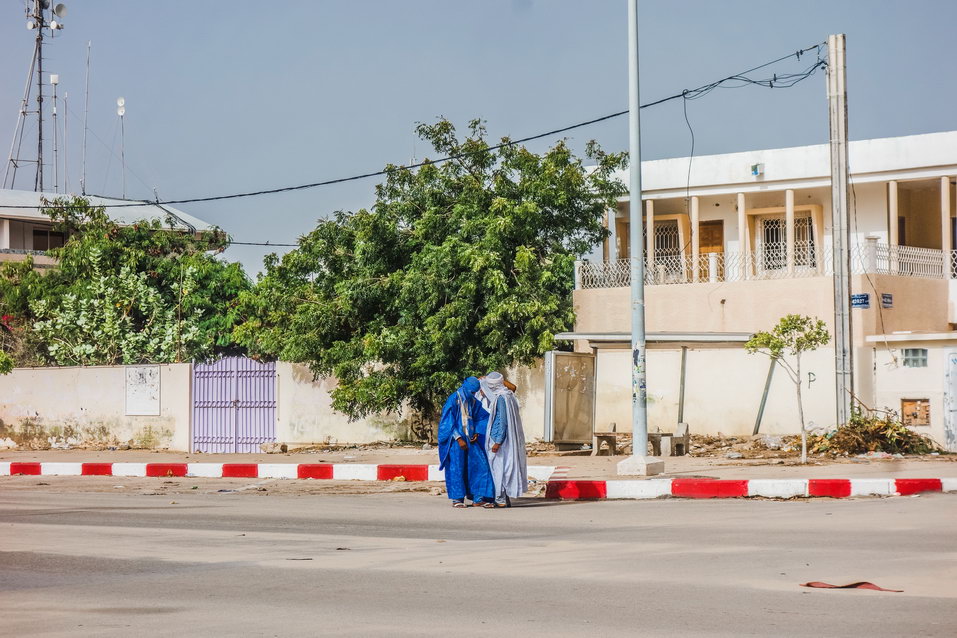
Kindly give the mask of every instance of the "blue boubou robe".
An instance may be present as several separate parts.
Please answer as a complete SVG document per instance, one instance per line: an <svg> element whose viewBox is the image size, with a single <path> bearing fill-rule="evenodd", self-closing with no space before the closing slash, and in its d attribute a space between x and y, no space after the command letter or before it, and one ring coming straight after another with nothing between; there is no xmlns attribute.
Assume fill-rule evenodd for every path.
<svg viewBox="0 0 957 638"><path fill-rule="evenodd" d="M494 484L485 450L485 438L488 425L489 414L474 396L481 386L475 377L468 377L460 387L448 397L443 408L438 434L439 444L438 448L440 467L444 472L448 497L453 500L470 499L477 502L494 500ZM461 449L456 438L464 438L468 444L466 450ZM477 434L477 440L473 442L469 438Z"/></svg>

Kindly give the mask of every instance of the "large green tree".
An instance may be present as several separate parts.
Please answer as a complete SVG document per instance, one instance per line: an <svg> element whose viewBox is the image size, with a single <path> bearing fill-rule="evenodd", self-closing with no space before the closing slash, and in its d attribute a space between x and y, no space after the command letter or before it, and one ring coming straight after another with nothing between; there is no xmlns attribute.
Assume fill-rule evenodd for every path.
<svg viewBox="0 0 957 638"><path fill-rule="evenodd" d="M450 122L443 120L416 129L438 155L453 158L411 169L389 165L385 182L377 187L374 206L354 213L338 212L301 239L299 247L281 258L270 256L255 289L241 296L242 319L236 339L255 354L308 364L315 375L333 375L339 382L333 393L333 407L355 418L408 405L421 418L422 434L431 426L443 398L467 375L531 362L553 347L553 335L573 326L572 294L574 261L605 236L602 217L625 190L613 173L625 165L624 155L604 153L592 143L586 153L595 166L587 168L562 141L540 155L518 145L490 146L481 120L471 121L468 134L461 140Z"/></svg>
<svg viewBox="0 0 957 638"><path fill-rule="evenodd" d="M220 230L196 234L184 229L175 219L144 221L122 226L111 219L102 208L92 206L82 198L64 198L51 203L44 211L67 239L64 245L48 252L58 263L40 275L29 262L0 267L0 309L3 315L4 338L0 345L21 365L51 364L68 365L159 363L203 359L236 349L231 335L238 321L237 304L239 293L251 287L239 263L229 263L217 257L229 240Z"/></svg>

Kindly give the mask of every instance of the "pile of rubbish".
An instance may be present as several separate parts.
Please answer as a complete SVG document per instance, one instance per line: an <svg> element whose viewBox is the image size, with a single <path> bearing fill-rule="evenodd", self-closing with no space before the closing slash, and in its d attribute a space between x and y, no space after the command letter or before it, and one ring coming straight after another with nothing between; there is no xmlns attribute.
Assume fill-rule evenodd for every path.
<svg viewBox="0 0 957 638"><path fill-rule="evenodd" d="M930 438L920 434L902 424L892 412L870 415L856 411L848 424L825 433L808 437L808 448L811 452L836 456L866 456L874 458L885 458L889 456L909 454L929 454L941 451L940 447Z"/></svg>
<svg viewBox="0 0 957 638"><path fill-rule="evenodd" d="M689 455L696 457L743 459L760 459L793 457L800 452L800 437L795 435L780 435L760 434L752 436L727 436L720 434L714 435L692 435Z"/></svg>

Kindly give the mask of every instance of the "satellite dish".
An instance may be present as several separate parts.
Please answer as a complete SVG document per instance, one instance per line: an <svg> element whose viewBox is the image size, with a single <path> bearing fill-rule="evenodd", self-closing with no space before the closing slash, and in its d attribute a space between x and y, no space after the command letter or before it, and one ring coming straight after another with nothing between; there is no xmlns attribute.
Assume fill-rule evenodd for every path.
<svg viewBox="0 0 957 638"><path fill-rule="evenodd" d="M42 9L46 10L50 7L50 3L49 0L41 0L41 5Z"/></svg>
<svg viewBox="0 0 957 638"><path fill-rule="evenodd" d="M121 117L125 115L125 110L126 112L125 106L119 106L117 109L117 115Z"/></svg>
<svg viewBox="0 0 957 638"><path fill-rule="evenodd" d="M53 12L57 17L64 18L67 12L67 8L65 4L59 3L54 6Z"/></svg>
<svg viewBox="0 0 957 638"><path fill-rule="evenodd" d="M125 106L125 98L121 97L117 99L116 103L118 107L121 107Z"/></svg>

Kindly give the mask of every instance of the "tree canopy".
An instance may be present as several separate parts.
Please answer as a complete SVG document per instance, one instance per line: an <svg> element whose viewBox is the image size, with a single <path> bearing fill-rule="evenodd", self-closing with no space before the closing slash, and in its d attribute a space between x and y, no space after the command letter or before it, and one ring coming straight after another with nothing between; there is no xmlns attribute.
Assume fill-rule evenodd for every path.
<svg viewBox="0 0 957 638"><path fill-rule="evenodd" d="M464 376L531 362L553 347L553 334L571 328L574 319L572 299L574 262L605 236L602 218L625 189L612 173L626 164L624 154L607 154L591 143L587 154L596 166L587 169L562 141L540 155L518 145L490 146L482 121L471 121L468 134L461 140L451 122L418 125L417 132L439 155L453 158L412 169L390 165L371 209L337 213L301 239L300 246L279 259L271 254L254 289L241 295L243 320L236 332L237 341L254 354L308 364L315 375L333 375L340 383L333 393L334 408L355 418L407 405L424 418L433 418L438 405Z"/></svg>
<svg viewBox="0 0 957 638"><path fill-rule="evenodd" d="M52 203L44 212L67 238L63 246L49 251L58 263L42 274L33 268L31 260L0 266L0 309L4 316L1 346L19 365L92 365L154 363L199 360L236 349L231 337L238 320L236 308L239 293L251 287L239 263L229 263L215 257L227 244L227 236L218 231L194 234L156 220L120 225L109 218L103 208L92 207L82 198L62 199Z"/></svg>

